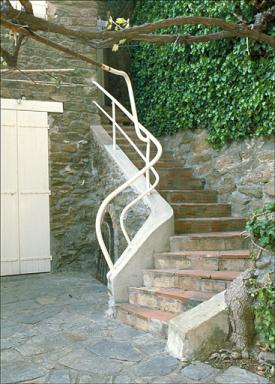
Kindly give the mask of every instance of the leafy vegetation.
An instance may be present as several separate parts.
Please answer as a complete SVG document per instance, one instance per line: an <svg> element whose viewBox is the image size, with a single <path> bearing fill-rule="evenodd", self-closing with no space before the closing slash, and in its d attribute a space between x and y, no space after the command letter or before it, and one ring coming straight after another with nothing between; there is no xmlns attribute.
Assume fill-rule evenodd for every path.
<svg viewBox="0 0 275 384"><path fill-rule="evenodd" d="M255 212L251 218L247 221L246 225L246 229L250 234L255 242L262 247L275 253L275 221L274 217L275 211L275 203L269 203L264 206L264 208L255 210Z"/></svg>
<svg viewBox="0 0 275 384"><path fill-rule="evenodd" d="M265 348L271 349L275 350L275 334L274 319L275 293L275 289L271 283L266 285L262 287L255 279L250 279L251 289L250 293L254 300L255 327L261 343L264 344Z"/></svg>
<svg viewBox="0 0 275 384"><path fill-rule="evenodd" d="M169 44L158 46L143 42L130 43L131 63L131 72L133 79L138 110L141 122L156 135L172 134L179 130L201 128L209 130L209 141L218 148L231 141L239 141L249 136L272 135L275 117L272 111L272 81L274 58L271 46L242 39L230 39L187 45ZM169 17L197 15L222 18L228 21L236 22L236 14L241 14L244 20L250 22L258 11L249 2L245 0L193 0L189 1L175 0L137 0L134 15L131 26ZM162 34L173 33L182 33L197 34L217 32L218 28L199 26L175 26L161 30Z"/></svg>
<svg viewBox="0 0 275 384"><path fill-rule="evenodd" d="M250 293L254 300L255 328L259 337L259 341L263 344L265 348L274 349L275 345L274 309L275 303L275 290L270 278L259 281L255 278L250 279L250 287L251 285ZM251 218L247 221L246 228L254 242L267 250L275 252L275 229L274 224L275 203L268 203L263 208L255 211Z"/></svg>

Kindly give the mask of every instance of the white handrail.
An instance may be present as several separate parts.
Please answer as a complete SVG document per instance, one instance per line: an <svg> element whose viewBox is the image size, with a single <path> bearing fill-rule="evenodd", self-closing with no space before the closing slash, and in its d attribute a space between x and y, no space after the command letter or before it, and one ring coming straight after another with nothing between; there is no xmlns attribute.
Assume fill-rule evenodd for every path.
<svg viewBox="0 0 275 384"><path fill-rule="evenodd" d="M159 181L159 175L153 167L162 155L162 149L161 145L155 137L144 127L138 122L137 114L133 91L130 79L127 73L112 68L104 65L103 69L111 73L124 77L127 85L132 112L132 114L116 99L99 84L95 81L92 82L112 101L112 116L110 116L95 100L94 103L108 118L112 122L113 132L113 149L116 150L116 129L117 127L131 145L145 162L145 166L132 177L120 186L105 198L99 208L96 218L96 233L100 247L110 270L114 270L114 265L104 242L101 230L101 225L106 208L112 199L135 182L139 178L144 175L146 175L146 190L124 208L120 217L120 225L129 247L131 245L131 241L126 230L124 223L124 219L127 211L139 201L151 192L155 188ZM116 105L134 124L135 131L139 139L143 142L147 143L145 156L131 139L115 120L115 107ZM155 157L150 161L150 143L152 142L156 146L157 150ZM155 175L155 181L151 186L150 182L150 170Z"/></svg>

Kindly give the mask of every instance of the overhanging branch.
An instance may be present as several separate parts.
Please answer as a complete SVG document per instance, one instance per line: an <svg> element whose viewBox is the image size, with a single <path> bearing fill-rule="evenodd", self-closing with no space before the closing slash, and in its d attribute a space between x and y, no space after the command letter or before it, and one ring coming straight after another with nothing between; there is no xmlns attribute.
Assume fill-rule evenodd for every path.
<svg viewBox="0 0 275 384"><path fill-rule="evenodd" d="M32 15L33 15L33 8L31 2L28 0L19 0L24 9L25 9L26 13L28 13Z"/></svg>
<svg viewBox="0 0 275 384"><path fill-rule="evenodd" d="M140 35L144 37L144 34L148 34L167 27L189 25L203 25L209 27L218 27L227 32L231 32L233 37L247 37L254 40L264 42L274 47L275 47L275 39L272 37L260 31L260 27L261 23L248 25L229 22L219 18L213 18L197 16L179 17L166 19L129 28L125 30L117 31L90 32L73 30L37 17L25 12L20 12L14 9L11 9L2 16L6 21L13 19L15 19L22 25L28 25L29 28L34 31L42 31L61 34L72 37L76 37L83 40L90 40L94 39L101 40L112 39L112 42L117 42L122 39L133 40L138 40ZM270 20L273 13L273 6L266 17L262 20ZM163 35L153 35L158 37L158 42ZM186 35L182 35L178 35L183 37L182 41L185 41ZM194 39L194 42L200 40ZM219 35L224 39L223 35Z"/></svg>
<svg viewBox="0 0 275 384"><path fill-rule="evenodd" d="M23 27L21 27L8 21L1 19L2 26L9 29L16 33L18 33L23 36L26 37L30 38L43 44L51 47L62 52L79 59L87 62L99 68L104 69L102 64L96 62L88 57L81 54L70 49L38 35L34 33ZM6 55L7 52L4 50Z"/></svg>

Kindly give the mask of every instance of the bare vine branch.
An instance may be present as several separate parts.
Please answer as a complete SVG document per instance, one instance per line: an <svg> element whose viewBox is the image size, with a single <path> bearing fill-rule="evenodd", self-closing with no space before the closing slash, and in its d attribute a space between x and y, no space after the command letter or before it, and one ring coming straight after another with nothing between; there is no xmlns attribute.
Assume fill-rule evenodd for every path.
<svg viewBox="0 0 275 384"><path fill-rule="evenodd" d="M257 14L254 23L248 25L242 19L240 23L228 22L222 19L197 16L179 17L165 19L118 31L109 31L95 32L71 29L59 24L54 23L34 16L32 6L30 0L19 0L24 9L20 11L13 8L8 0L4 0L1 4L2 9L1 26L21 35L13 55L6 50L1 47L1 55L10 67L15 67L17 62L19 51L24 37L28 37L41 43L47 45L85 61L98 67L102 67L101 65L83 55L61 45L57 44L34 33L34 31L38 31L59 34L78 39L84 43L89 45L93 48L104 48L109 47L123 39L138 41L144 41L157 44L175 43L180 44L186 44L213 41L229 38L239 38L243 37L263 42L275 48L275 38L265 33L268 24L275 21L275 6ZM174 26L183 26L185 25L203 25L207 27L218 27L222 31L197 35L181 34L175 35L154 33L158 30Z"/></svg>
<svg viewBox="0 0 275 384"><path fill-rule="evenodd" d="M10 53L5 49L1 46L1 55L4 59L8 65L9 67L14 68L16 67L18 59L20 49L23 42L25 38L23 35L20 35L17 41L14 52L13 54Z"/></svg>
<svg viewBox="0 0 275 384"><path fill-rule="evenodd" d="M26 13L28 13L32 15L33 15L33 8L31 2L28 0L19 0L24 9L25 9Z"/></svg>
<svg viewBox="0 0 275 384"><path fill-rule="evenodd" d="M55 33L87 40L90 39L94 39L103 40L107 38L111 38L116 42L124 38L128 40L138 40L139 35L142 35L157 31L157 30L173 26L194 25L203 25L209 27L219 27L225 31L228 31L232 33L232 37L247 37L254 40L264 42L274 47L275 47L275 38L260 31L260 27L261 23L253 24L249 25L232 23L219 18L213 18L197 16L180 17L170 18L129 28L125 30L117 31L89 32L87 31L76 31L40 18L24 12L20 12L14 9L9 9L2 17L6 20L16 19L21 25L28 25L29 28L34 31L45 31ZM262 20L263 24L267 19L267 17L272 18L275 12L275 6L266 13L262 13L265 15ZM163 35L156 35L159 36L158 42L161 39ZM224 39L223 35L219 38Z"/></svg>
<svg viewBox="0 0 275 384"><path fill-rule="evenodd" d="M104 69L102 64L96 62L88 57L81 54L70 49L38 35L25 28L1 19L1 22L3 26L13 31L13 32L21 34L22 36L30 38L43 44L51 47L62 52L79 59L87 62L97 67ZM4 50L6 55L7 51ZM3 48L1 48L2 52Z"/></svg>

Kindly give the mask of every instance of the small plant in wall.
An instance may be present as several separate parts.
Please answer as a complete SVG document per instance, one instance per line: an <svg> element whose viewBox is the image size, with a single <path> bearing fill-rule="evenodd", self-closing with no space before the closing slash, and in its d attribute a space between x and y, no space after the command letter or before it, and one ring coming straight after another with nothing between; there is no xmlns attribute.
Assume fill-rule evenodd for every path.
<svg viewBox="0 0 275 384"><path fill-rule="evenodd" d="M252 216L247 222L246 226L246 230L250 238L253 245L260 251L270 250L273 254L275 251L275 203L270 203L265 205L262 209L257 209Z"/></svg>

